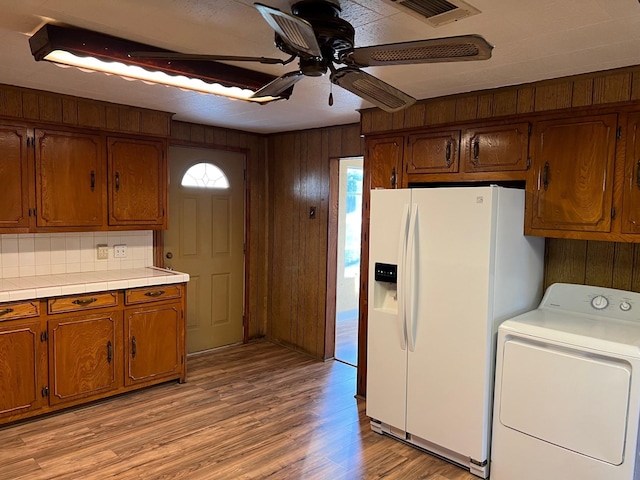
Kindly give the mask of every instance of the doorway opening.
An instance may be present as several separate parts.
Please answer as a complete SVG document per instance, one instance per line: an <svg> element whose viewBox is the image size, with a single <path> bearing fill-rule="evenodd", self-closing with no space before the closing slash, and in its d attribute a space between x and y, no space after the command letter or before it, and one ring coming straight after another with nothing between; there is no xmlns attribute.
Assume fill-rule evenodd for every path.
<svg viewBox="0 0 640 480"><path fill-rule="evenodd" d="M357 367L358 339L360 256L362 213L363 165L363 157L340 158L339 167L338 231L338 240L336 272L336 298L335 359Z"/></svg>

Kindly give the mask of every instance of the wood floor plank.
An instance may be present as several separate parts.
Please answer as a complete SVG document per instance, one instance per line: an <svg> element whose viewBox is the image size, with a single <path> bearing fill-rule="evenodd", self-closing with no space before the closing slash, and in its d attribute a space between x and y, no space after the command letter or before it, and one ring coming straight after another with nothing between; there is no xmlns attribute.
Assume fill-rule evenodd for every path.
<svg viewBox="0 0 640 480"><path fill-rule="evenodd" d="M365 401L354 398L356 377L355 368L336 361L318 362L304 355L267 342L260 342L218 350L189 358L187 383L169 383L115 397L45 417L0 428L0 480L186 479L191 480L233 480L278 479L331 480L378 479L475 480L470 473L402 443L372 432L365 414Z"/></svg>

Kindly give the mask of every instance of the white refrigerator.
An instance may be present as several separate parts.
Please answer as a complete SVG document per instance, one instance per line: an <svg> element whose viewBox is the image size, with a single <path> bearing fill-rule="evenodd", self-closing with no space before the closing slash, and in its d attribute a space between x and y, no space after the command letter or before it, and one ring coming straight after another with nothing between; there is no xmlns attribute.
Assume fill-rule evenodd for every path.
<svg viewBox="0 0 640 480"><path fill-rule="evenodd" d="M491 186L379 190L371 191L370 217L366 411L374 431L395 437L438 455L467 469L483 479L488 477L495 349L497 328L502 321L537 307L542 294L544 238L524 237L524 190Z"/></svg>

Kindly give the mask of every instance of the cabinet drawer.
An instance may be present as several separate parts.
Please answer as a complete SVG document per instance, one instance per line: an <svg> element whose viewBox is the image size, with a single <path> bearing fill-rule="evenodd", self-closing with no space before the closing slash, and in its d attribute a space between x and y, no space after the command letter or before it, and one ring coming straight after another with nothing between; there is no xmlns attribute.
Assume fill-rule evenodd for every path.
<svg viewBox="0 0 640 480"><path fill-rule="evenodd" d="M125 293L125 304L128 305L144 303L171 299L180 298L182 295L182 285L171 284L169 285L161 285L136 289L126 290Z"/></svg>
<svg viewBox="0 0 640 480"><path fill-rule="evenodd" d="M104 293L86 294L67 297L52 298L48 300L48 313L51 314L68 312L81 311L97 308L118 306L117 292L108 292Z"/></svg>
<svg viewBox="0 0 640 480"><path fill-rule="evenodd" d="M40 313L39 301L35 300L36 301L28 301L16 303L10 303L0 304L0 322L5 321L23 318L37 317Z"/></svg>

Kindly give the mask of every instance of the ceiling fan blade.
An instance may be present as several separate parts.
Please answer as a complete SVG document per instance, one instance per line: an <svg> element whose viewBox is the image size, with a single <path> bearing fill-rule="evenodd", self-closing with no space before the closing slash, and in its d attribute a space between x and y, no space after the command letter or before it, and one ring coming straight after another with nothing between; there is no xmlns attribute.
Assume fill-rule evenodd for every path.
<svg viewBox="0 0 640 480"><path fill-rule="evenodd" d="M361 70L351 67L345 67L332 72L330 79L334 83L381 108L386 111L392 113L403 109L415 103L416 99L375 77Z"/></svg>
<svg viewBox="0 0 640 480"><path fill-rule="evenodd" d="M453 62L475 60L485 60L490 58L493 47L481 35L461 35L463 36L447 37L366 47L356 48L346 56L344 63L356 65L362 67L370 66L446 62Z"/></svg>
<svg viewBox="0 0 640 480"><path fill-rule="evenodd" d="M259 3L254 3L254 7L258 10L267 22L290 48L303 57L321 57L322 53L318 44L315 33L311 24L303 19Z"/></svg>
<svg viewBox="0 0 640 480"><path fill-rule="evenodd" d="M255 92L250 98L268 97L266 96L277 97L282 96L289 99L289 95L281 95L291 88L300 80L305 76L301 71L292 71L294 72L289 72L277 78Z"/></svg>
<svg viewBox="0 0 640 480"><path fill-rule="evenodd" d="M174 60L213 61L227 61L250 62L257 62L265 64L280 64L284 65L292 61L295 57L285 60L275 58L259 57L238 56L199 54L192 54L172 52L152 51L136 51L127 53L130 58L146 58L151 59Z"/></svg>

